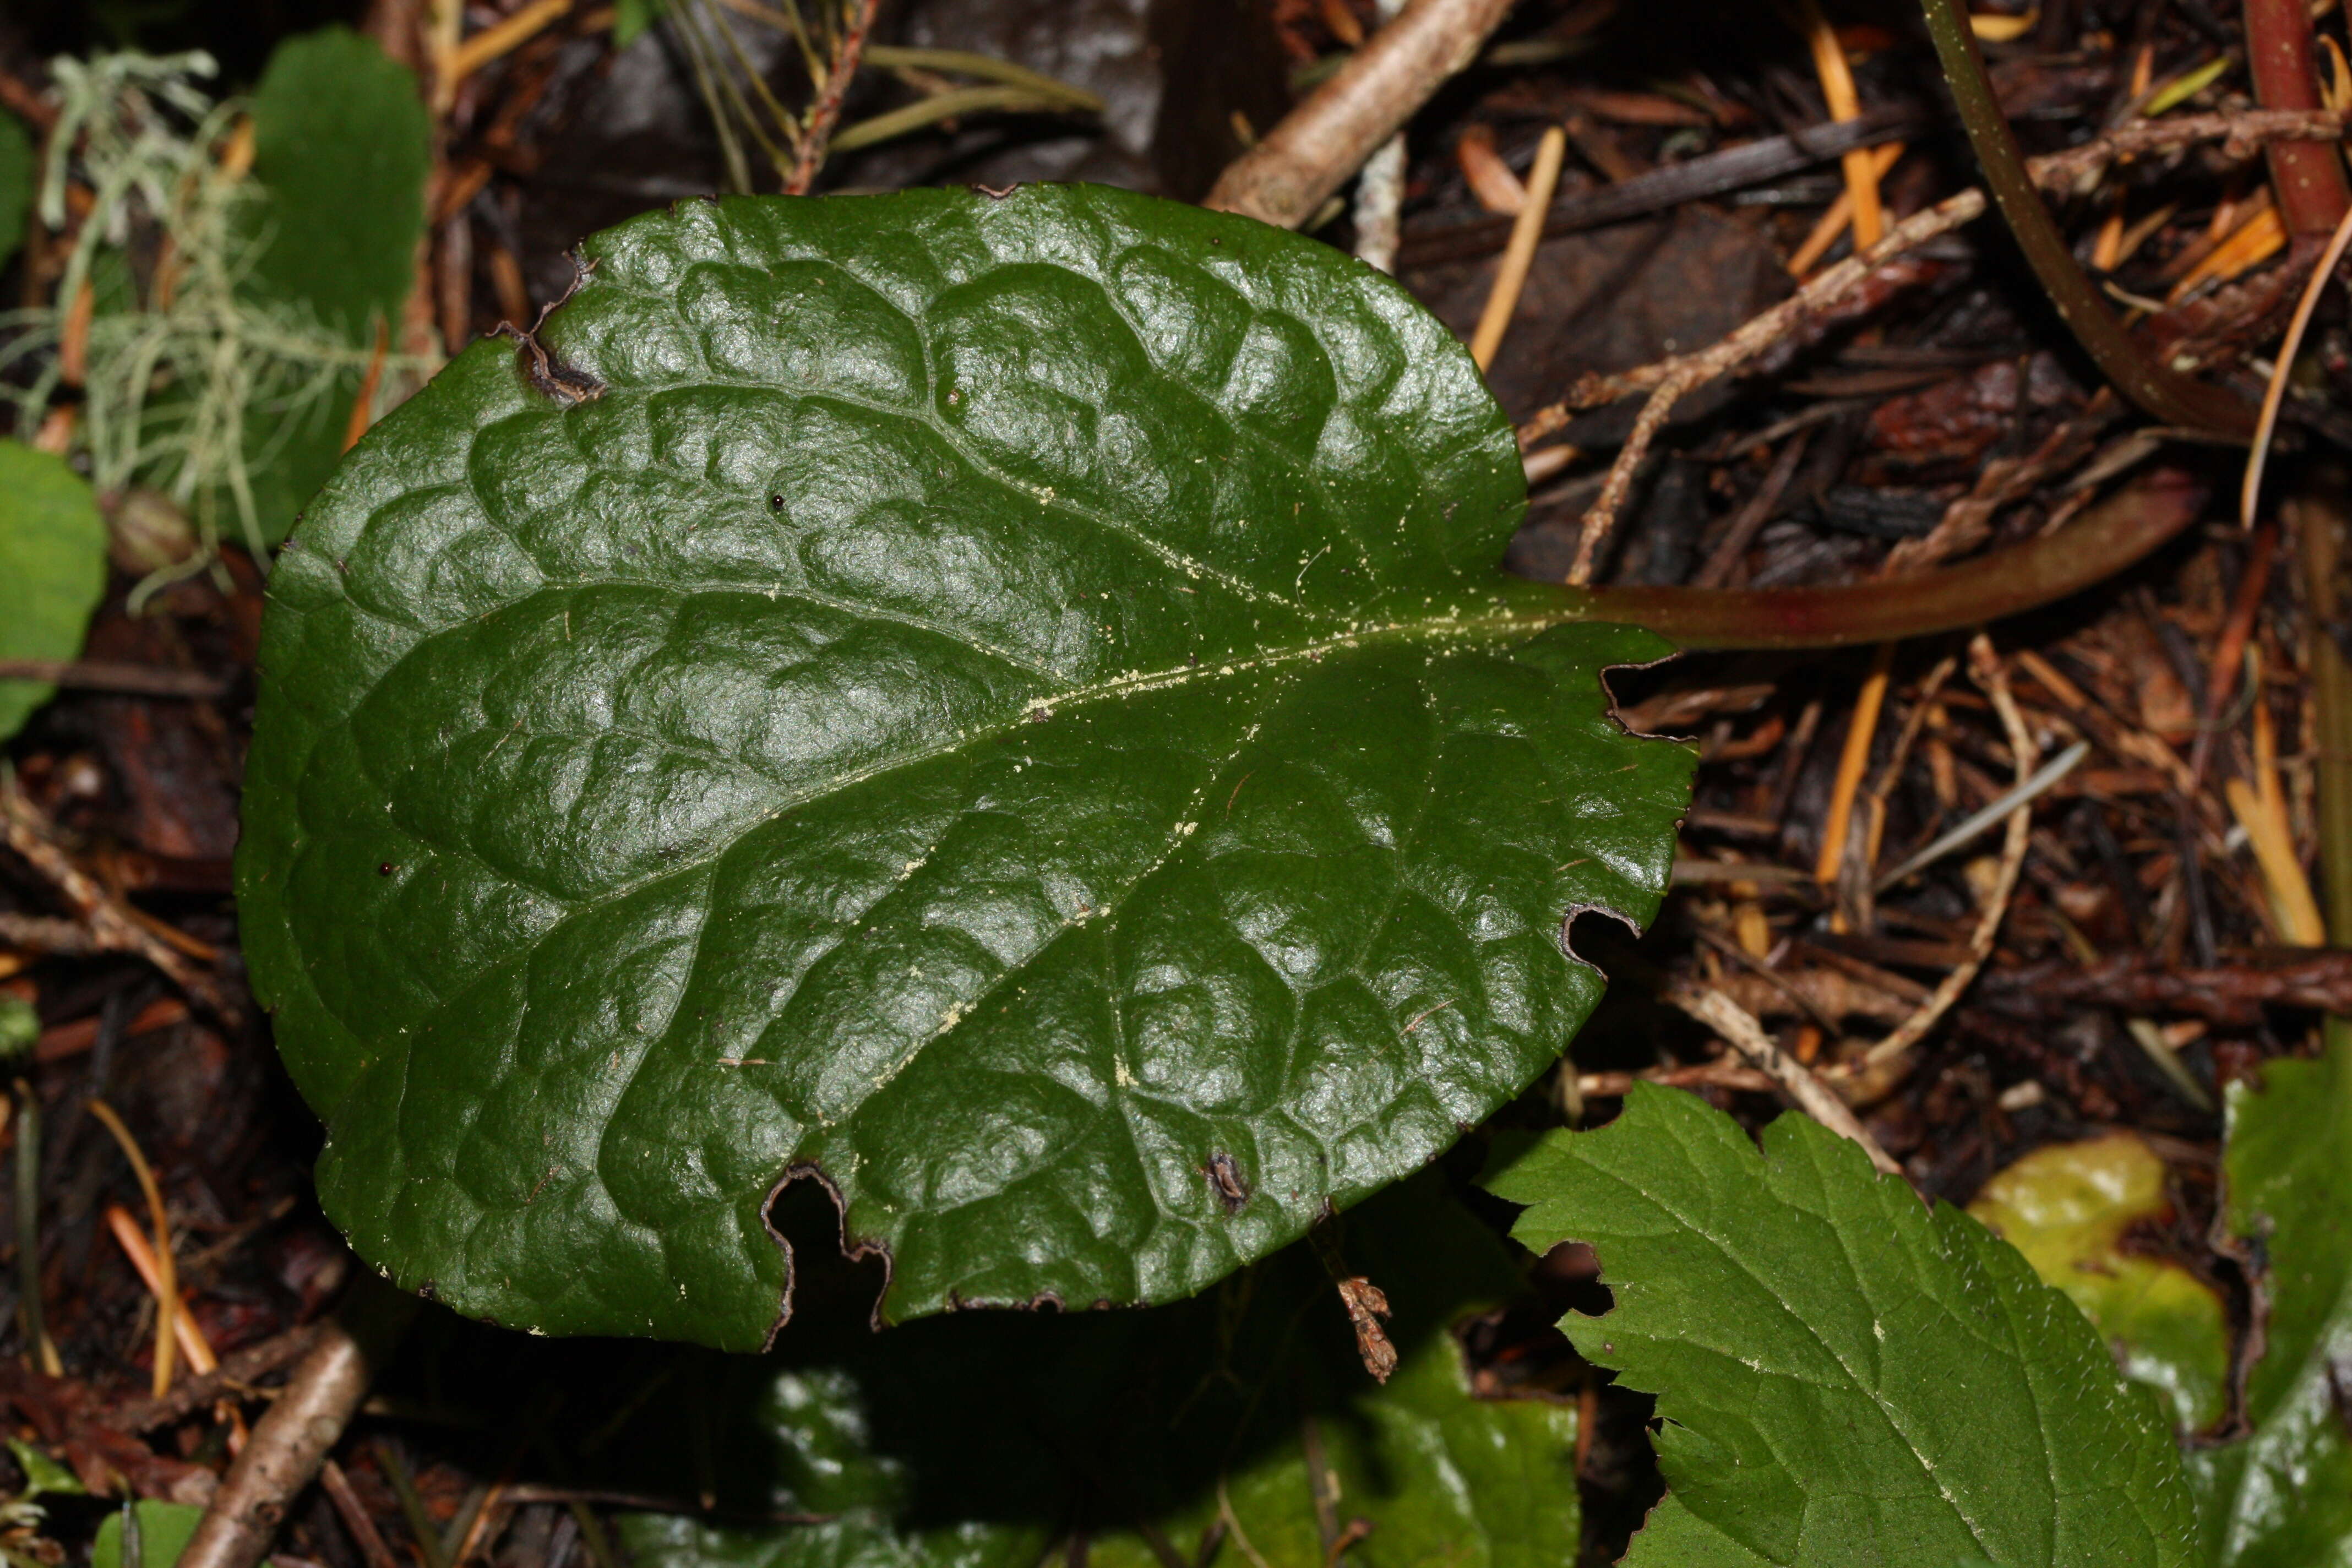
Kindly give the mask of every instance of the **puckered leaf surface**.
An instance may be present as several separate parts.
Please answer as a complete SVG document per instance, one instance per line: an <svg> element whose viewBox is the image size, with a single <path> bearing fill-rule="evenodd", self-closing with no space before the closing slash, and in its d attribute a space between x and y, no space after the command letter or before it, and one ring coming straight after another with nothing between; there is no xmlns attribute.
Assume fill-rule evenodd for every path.
<svg viewBox="0 0 2352 1568"><path fill-rule="evenodd" d="M2244 1414L2254 1432L2239 1442L2190 1454L2191 1472L2202 1495L2215 1568L2296 1568L2352 1563L2352 1437L2347 1437L2346 1403L2352 1385L2352 1031L2341 1019L2329 1021L2327 1051L2318 1059L2264 1062L2259 1090L2239 1081L2230 1086L2224 1171L2227 1223L2248 1244L2269 1303L2263 1353L2247 1376Z"/></svg>
<svg viewBox="0 0 2352 1568"><path fill-rule="evenodd" d="M1391 280L1316 243L1239 219L1100 189L1029 187L1000 200L975 193L686 204L590 241L582 285L544 331L548 362L478 344L354 449L275 574L239 881L251 961L294 1078L328 1124L321 1196L365 1258L465 1310L554 1331L637 1332L756 1347L775 1320L790 1268L761 1215L788 1171L819 1171L843 1198L847 1238L889 1251L888 1318L978 1301L1160 1302L1194 1292L1421 1164L1555 1060L1601 988L1564 951L1563 920L1585 906L1647 919L1665 879L1689 754L1623 735L1605 713L1598 669L1666 651L1644 633L1547 625L1543 592L1496 569L1525 497L1511 431L1457 343Z"/></svg>
<svg viewBox="0 0 2352 1568"><path fill-rule="evenodd" d="M639 1568L877 1568L948 1563L1033 1568L1055 1543L1083 1536L1085 1561L1107 1568L1159 1568L1167 1559L1326 1568L1334 1538L1356 1520L1369 1528L1346 1558L1359 1568L1564 1568L1580 1546L1573 1403L1560 1398L1475 1398L1454 1325L1521 1293L1520 1279L1497 1238L1424 1177L1394 1187L1351 1215L1344 1226L1346 1262L1387 1289L1401 1364L1384 1387L1364 1373L1332 1284L1307 1243L1291 1247L1190 1302L1145 1311L1048 1317L975 1313L868 1334L860 1326L828 1349L780 1347L757 1378L735 1362L700 1381L730 1411L702 1446L724 1459L716 1479L721 1510L801 1517L791 1523L717 1522L677 1515L625 1516L622 1532ZM684 1455L694 1445L660 1430L631 1433L631 1453ZM632 1480L639 1489L675 1494L691 1488L680 1473Z"/></svg>
<svg viewBox="0 0 2352 1568"><path fill-rule="evenodd" d="M1761 1153L1734 1121L1687 1094L1637 1084L1622 1118L1596 1132L1551 1134L1522 1153L1488 1184L1528 1208L1514 1233L1536 1248L1575 1238L1592 1245L1617 1304L1605 1317L1563 1323L1580 1352L1659 1399L1658 1454L1670 1492L1626 1559L1633 1565L1790 1564L1947 1568L1964 1562L2034 1568L2189 1564L2197 1561L2193 1503L2153 1390L2125 1380L2081 1312L1978 1222L1948 1206L1929 1212L1901 1180L1875 1176L1861 1151L1798 1114L1768 1127Z"/></svg>

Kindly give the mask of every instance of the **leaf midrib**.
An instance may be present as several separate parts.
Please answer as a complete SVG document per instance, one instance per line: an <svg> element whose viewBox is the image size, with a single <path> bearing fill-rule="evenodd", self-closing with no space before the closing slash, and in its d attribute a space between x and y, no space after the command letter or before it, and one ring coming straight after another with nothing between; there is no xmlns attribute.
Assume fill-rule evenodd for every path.
<svg viewBox="0 0 2352 1568"><path fill-rule="evenodd" d="M707 872L758 826L815 801L901 769L920 766L966 749L992 744L1063 709L1181 688L1195 681L1231 679L1359 648L1424 637L1435 641L1451 637L1467 647L1528 637L1555 624L1555 618L1498 604L1489 610L1466 616L1456 606L1425 616L1361 626L1330 637L1270 648L1258 657L1133 673L1031 702L996 724L959 733L951 742L906 752L782 795L770 809L703 855L582 900L563 900L541 888L541 893L565 905L564 914L514 950L457 980L436 996L436 1008L530 955L565 926L678 879ZM513 876L462 846L445 844L415 835L440 854L465 856L507 881ZM377 680L376 686L436 638L438 634L421 638ZM390 795L386 782L375 774L372 753L362 747L357 751L372 782ZM339 1020L364 1040L381 1037L338 1014Z"/></svg>
<svg viewBox="0 0 2352 1568"><path fill-rule="evenodd" d="M1777 1287L1770 1284L1727 1238L1680 1212L1679 1207L1612 1170L1595 1165L1591 1167L1623 1189L1674 1217L1676 1224L1710 1243L1721 1257L1745 1275L1789 1321L1814 1342L1845 1376L1850 1390L1865 1400L1910 1454L1937 1494L1978 1546L1990 1555L1991 1549L1979 1526L1945 1484L1936 1465L1880 1393L1863 1381L1854 1369L1811 1321L1791 1308ZM2044 1449L2048 1447L2046 1427L2042 1433Z"/></svg>

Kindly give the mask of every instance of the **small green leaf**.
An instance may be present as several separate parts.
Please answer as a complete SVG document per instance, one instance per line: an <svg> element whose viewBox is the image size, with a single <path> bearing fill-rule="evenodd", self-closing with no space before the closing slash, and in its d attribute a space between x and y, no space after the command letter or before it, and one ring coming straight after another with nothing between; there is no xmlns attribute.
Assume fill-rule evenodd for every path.
<svg viewBox="0 0 2352 1568"><path fill-rule="evenodd" d="M140 1528L141 1568L174 1568L205 1511L200 1507L154 1500L135 1502ZM91 1549L90 1568L125 1568L123 1550L123 1518L119 1507L101 1519Z"/></svg>
<svg viewBox="0 0 2352 1568"><path fill-rule="evenodd" d="M0 268L5 268L21 246L31 214L37 184L37 155L33 141L23 123L12 114L0 111Z"/></svg>
<svg viewBox="0 0 2352 1568"><path fill-rule="evenodd" d="M59 661L77 658L107 580L105 527L89 486L62 458L15 441L0 440L0 658ZM54 692L49 684L0 679L0 742L11 737Z"/></svg>
<svg viewBox="0 0 2352 1568"><path fill-rule="evenodd" d="M40 1026L37 1012L31 1003L13 994L0 995L0 1064L13 1063L31 1051L40 1035Z"/></svg>
<svg viewBox="0 0 2352 1568"><path fill-rule="evenodd" d="M424 187L430 167L431 121L411 71L388 58L374 41L339 26L289 39L275 50L253 99L254 179L266 194L256 218L257 247L247 290L257 300L299 306L354 346L371 346L378 321L396 331L415 277L416 248L425 223ZM256 413L247 437L248 450L275 454L253 471L255 502L267 542L275 543L335 466L362 376L356 369L338 374L333 393L305 408L293 429L280 428L283 416Z"/></svg>
<svg viewBox="0 0 2352 1568"><path fill-rule="evenodd" d="M1384 1388L1364 1373L1331 1282L1305 1244L1235 1276L1199 1300L1151 1310L1043 1318L978 1312L847 1339L834 1356L772 1358L767 1378L750 1387L731 1365L683 1386L737 1407L703 1443L731 1468L719 1480L721 1509L821 1516L811 1522L732 1528L679 1516L625 1516L621 1533L640 1568L877 1568L887 1564L1032 1564L1075 1527L1087 1533L1086 1561L1108 1568L1159 1568L1162 1546L1192 1563L1222 1534L1221 1563L1324 1568L1328 1532L1360 1519L1370 1530L1349 1559L1364 1568L1450 1563L1463 1568L1560 1568L1579 1549L1574 1406L1561 1399L1473 1397L1453 1325L1519 1293L1518 1277L1493 1235L1423 1177L1371 1200L1345 1224L1348 1262L1388 1289L1401 1363ZM625 1434L638 1454L688 1453L679 1433ZM686 1490L684 1473L649 1483ZM691 1418L692 1394L669 1414Z"/></svg>
<svg viewBox="0 0 2352 1568"><path fill-rule="evenodd" d="M1735 1121L1689 1094L1637 1084L1620 1120L1595 1132L1549 1134L1488 1181L1496 1194L1528 1207L1513 1233L1533 1248L1578 1238L1592 1245L1617 1305L1602 1319L1563 1323L1580 1352L1659 1399L1658 1454L1670 1493L1626 1560L1633 1568L1726 1564L1947 1564L1979 1557L2006 1568L2118 1568L2195 1562L2193 1505L2153 1390L2126 1381L2078 1310L2035 1278L2021 1255L1957 1209L1927 1210L1903 1181L1875 1176L1861 1151L1798 1114L1768 1127L1761 1153Z"/></svg>
<svg viewBox="0 0 2352 1568"><path fill-rule="evenodd" d="M28 1500L45 1495L87 1496L87 1489L70 1469L31 1444L19 1438L6 1438L8 1448L25 1479L25 1489L21 1497Z"/></svg>
<svg viewBox="0 0 2352 1568"><path fill-rule="evenodd" d="M2275 1059L2263 1064L2259 1092L2238 1081L2229 1089L2224 1165L2227 1225L2250 1244L2269 1303L2263 1354L2248 1375L2244 1415L2255 1429L2250 1439L2190 1453L2216 1568L2296 1568L2352 1561L2352 1440L2347 1440L2346 1405L2352 1384L2352 1026L2331 1018L2326 1050L2315 1060Z"/></svg>
<svg viewBox="0 0 2352 1568"><path fill-rule="evenodd" d="M663 12L663 0L616 0L613 35L614 48L625 48L654 25Z"/></svg>
<svg viewBox="0 0 2352 1568"><path fill-rule="evenodd" d="M2158 1388L2171 1402L2179 1426L2195 1433L2212 1426L2226 1412L2231 1335L2222 1301L2213 1288L2176 1261L2126 1249L2126 1234L2137 1223L2165 1215L2170 1206L2164 1163L2137 1133L2120 1131L2077 1142L2050 1145L2024 1156L1988 1182L1968 1211L2018 1248L2042 1279L2068 1295L2115 1348L2126 1374Z"/></svg>
<svg viewBox="0 0 2352 1568"><path fill-rule="evenodd" d="M364 1258L462 1310L551 1331L641 1333L757 1348L790 1286L764 1208L788 1174L820 1173L844 1201L846 1238L889 1253L888 1319L979 1302L1155 1303L1189 1296L1427 1162L1553 1062L1601 990L1565 949L1564 921L1584 907L1647 919L1666 880L1690 753L1626 735L1606 714L1599 670L1667 651L1628 628L1558 626L1559 595L1497 571L1525 495L1512 430L1457 342L1393 281L1318 243L1238 218L1099 188L1030 186L1001 200L973 191L686 204L590 240L581 287L544 331L545 365L499 342L473 347L353 451L274 574L238 877L248 955L292 1076L327 1123L321 1197Z"/></svg>

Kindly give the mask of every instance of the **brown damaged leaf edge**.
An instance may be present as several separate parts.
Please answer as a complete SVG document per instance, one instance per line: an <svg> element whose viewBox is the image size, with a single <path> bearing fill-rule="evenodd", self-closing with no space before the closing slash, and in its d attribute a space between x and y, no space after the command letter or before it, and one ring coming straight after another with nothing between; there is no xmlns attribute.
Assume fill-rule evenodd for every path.
<svg viewBox="0 0 2352 1568"><path fill-rule="evenodd" d="M507 336L516 342L520 371L533 388L564 408L601 397L608 388L595 377L559 361L549 353L538 336L551 315L567 303L579 290L593 269L593 263L574 253L568 257L573 267L572 277L561 294L544 303L529 329L503 321L492 334Z"/></svg>
<svg viewBox="0 0 2352 1568"><path fill-rule="evenodd" d="M2124 488L2054 534L1989 553L1971 562L1912 578L1866 581L1816 588L1733 590L1633 586L1568 591L1574 612L1564 619L1620 622L1645 626L1687 648L1795 648L1839 647L1930 635L1998 620L2052 604L2095 585L2138 562L2182 531L2200 515L2209 493L2205 485L2181 470L2161 469Z"/></svg>
<svg viewBox="0 0 2352 1568"><path fill-rule="evenodd" d="M893 1255L886 1241L862 1237L853 1240L847 1232L846 1204L838 1187L819 1165L810 1162L790 1164L772 1188L761 1209L761 1221L785 1260L785 1279L776 1316L761 1348L763 1352L773 1348L777 1338L793 1316L797 1281L797 1258L794 1246L775 1225L774 1207L787 1187L802 1180L813 1181L824 1191L835 1210L839 1255L853 1265L876 1257L880 1260L884 1277L869 1314L869 1327L878 1333L887 1325L881 1312L896 1267Z"/></svg>

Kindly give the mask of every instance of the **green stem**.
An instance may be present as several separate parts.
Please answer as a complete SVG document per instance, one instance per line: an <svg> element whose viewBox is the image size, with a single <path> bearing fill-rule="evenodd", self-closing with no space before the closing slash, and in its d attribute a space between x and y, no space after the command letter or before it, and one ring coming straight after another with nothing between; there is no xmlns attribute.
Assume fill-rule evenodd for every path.
<svg viewBox="0 0 2352 1568"><path fill-rule="evenodd" d="M2318 90L2312 15L2305 0L2243 0L2242 13L2251 74L2259 103L2265 109L2314 110L2324 107ZM2335 143L2281 141L2265 149L2273 191L2290 234L2324 236L2332 232L2352 202L2340 154Z"/></svg>
<svg viewBox="0 0 2352 1568"><path fill-rule="evenodd" d="M2160 470L2103 500L2063 530L1954 566L1909 578L1880 579L1827 587L1738 591L1636 585L1569 591L1573 610L1562 619L1620 622L1645 626L1688 648L1822 647L1897 640L1976 626L2046 605L2100 583L2138 561L2189 526L2203 511L2206 489L2179 471Z"/></svg>
<svg viewBox="0 0 2352 1568"><path fill-rule="evenodd" d="M1930 34L1984 174L1985 182L2056 311L2101 371L2134 403L2167 424L2250 437L2254 412L2235 395L2179 374L2149 354L2131 338L2077 262L2031 178L2021 149L2000 107L1965 10L1954 0L1921 0Z"/></svg>

